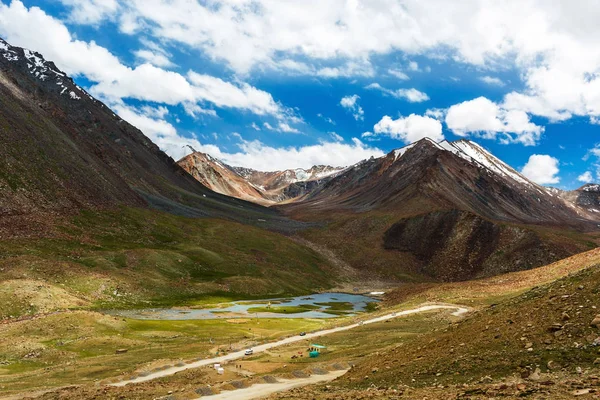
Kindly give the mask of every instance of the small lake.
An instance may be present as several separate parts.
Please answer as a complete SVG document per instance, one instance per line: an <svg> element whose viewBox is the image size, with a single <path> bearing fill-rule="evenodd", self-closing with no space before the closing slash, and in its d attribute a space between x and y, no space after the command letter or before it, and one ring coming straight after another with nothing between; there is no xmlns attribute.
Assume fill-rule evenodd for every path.
<svg viewBox="0 0 600 400"><path fill-rule="evenodd" d="M221 307L197 309L189 308L157 308L126 310L105 310L106 314L135 319L150 320L188 320L211 319L258 318L333 318L341 316L350 316L367 311L368 303L379 302L376 298L362 295L342 293L320 293L311 295L291 298L278 298L261 300L239 301L225 304Z"/></svg>

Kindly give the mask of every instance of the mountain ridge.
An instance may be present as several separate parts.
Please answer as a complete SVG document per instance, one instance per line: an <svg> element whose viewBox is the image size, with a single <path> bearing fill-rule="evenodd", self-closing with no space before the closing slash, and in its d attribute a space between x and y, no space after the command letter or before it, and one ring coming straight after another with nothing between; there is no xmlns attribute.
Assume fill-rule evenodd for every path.
<svg viewBox="0 0 600 400"><path fill-rule="evenodd" d="M5 217L22 218L24 231L35 229L40 219L35 220L38 213L59 215L70 214L82 209L127 206L148 207L184 216L197 217L219 217L280 230L296 229L303 224L289 221L274 210L235 198L219 194L200 184L138 129L129 124L79 86L52 62L45 60L41 54L11 45L0 38L0 103L4 117L0 123L0 214Z"/></svg>
<svg viewBox="0 0 600 400"><path fill-rule="evenodd" d="M207 153L198 152L192 149L192 153L180 159L177 163L206 187L219 193L265 205L269 205L289 201L296 201L318 185L344 170L346 168L323 165L317 165L307 169L300 168L277 171L260 171L249 168L231 166L214 157Z"/></svg>

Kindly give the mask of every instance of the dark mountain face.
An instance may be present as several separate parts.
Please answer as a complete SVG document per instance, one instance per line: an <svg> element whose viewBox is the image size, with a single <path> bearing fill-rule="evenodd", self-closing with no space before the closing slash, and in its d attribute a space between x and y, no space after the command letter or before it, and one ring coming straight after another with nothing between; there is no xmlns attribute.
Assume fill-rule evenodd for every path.
<svg viewBox="0 0 600 400"><path fill-rule="evenodd" d="M471 213L457 210L438 211L400 220L384 233L384 248L412 253L423 263L420 272L443 281L466 280L479 276L484 276L524 269L528 269L537 264L545 265L558 258L568 257L569 253L561 248L553 248L546 243L533 231L519 227L514 227L498 224Z"/></svg>
<svg viewBox="0 0 600 400"><path fill-rule="evenodd" d="M382 158L367 160L354 166L311 193L300 203L287 207L292 210L343 210L361 212L377 210L400 211L410 214L412 210L405 208L409 204L420 201L440 209L459 209L493 220L520 223L577 227L582 229L595 227L596 223L582 217L562 200L553 195L544 188L531 182L472 142L465 141L436 143L425 139L407 148L394 151Z"/></svg>
<svg viewBox="0 0 600 400"><path fill-rule="evenodd" d="M41 55L27 50L11 46L0 39L0 215L4 217L40 213L68 213L84 208L95 208L122 206L150 206L180 215L224 217L254 224L258 219L267 220L276 225L279 220L287 222L273 211L257 205L215 193L201 185L137 129L123 120L77 85L51 62L45 61Z"/></svg>
<svg viewBox="0 0 600 400"><path fill-rule="evenodd" d="M569 191L565 191L553 188L548 189L555 195L561 198L567 202L574 205L579 213L583 216L592 219L600 218L600 185L596 184L586 184L575 190Z"/></svg>
<svg viewBox="0 0 600 400"><path fill-rule="evenodd" d="M375 269L380 273L411 271L444 281L463 280L536 267L587 249L590 244L585 232L598 230L598 223L578 205L567 202L549 190L533 183L474 143L466 141L436 143L425 139L414 144L392 152L385 157L363 161L318 187L299 202L277 207L294 216L311 220L324 219L330 221L326 236L314 231L315 240L326 241L356 267L368 271ZM372 248L365 247L364 238L369 236ZM365 262L364 252L369 252L372 262ZM383 266L377 260L386 260Z"/></svg>

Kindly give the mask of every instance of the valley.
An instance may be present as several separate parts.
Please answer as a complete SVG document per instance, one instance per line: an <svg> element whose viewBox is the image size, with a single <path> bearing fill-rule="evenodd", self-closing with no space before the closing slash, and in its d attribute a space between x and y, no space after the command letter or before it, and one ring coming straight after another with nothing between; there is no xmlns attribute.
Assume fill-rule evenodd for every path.
<svg viewBox="0 0 600 400"><path fill-rule="evenodd" d="M569 398L575 395L593 399L600 391L600 189L589 182L572 191L539 185L471 139L435 140L423 135L408 144L349 165L317 165L264 171L227 163L189 144L169 150L187 155L176 161L140 130L113 112L103 101L118 109L124 105L106 96L96 98L41 54L0 40L0 400L137 399L186 400L205 398L333 399L368 398L399 399ZM253 131L295 131L284 120L304 121L273 100L278 126L251 124ZM182 109L198 124L196 104L184 103ZM259 145L232 134L241 149ZM240 83L236 96L253 93L250 87ZM331 131L338 147L343 138ZM158 108L147 112L156 115L166 112ZM366 149L358 138L354 148ZM197 82L207 78L189 73Z"/></svg>

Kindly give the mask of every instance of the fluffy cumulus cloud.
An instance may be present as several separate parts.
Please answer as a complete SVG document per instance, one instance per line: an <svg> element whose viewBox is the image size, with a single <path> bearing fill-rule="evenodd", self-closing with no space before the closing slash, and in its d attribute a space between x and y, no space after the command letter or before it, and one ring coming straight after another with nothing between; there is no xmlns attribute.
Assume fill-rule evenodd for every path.
<svg viewBox="0 0 600 400"><path fill-rule="evenodd" d="M582 174L578 176L577 180L580 182L585 183L589 183L593 181L593 176L591 172L589 171L587 171Z"/></svg>
<svg viewBox="0 0 600 400"><path fill-rule="evenodd" d="M431 117L412 114L407 117L401 117L395 120L388 116L384 116L374 127L374 134L383 134L395 139L400 140L407 144L412 143L426 137L436 141L440 141L444 139L442 132L442 124L437 120ZM367 133L364 137L369 137L373 135Z"/></svg>
<svg viewBox="0 0 600 400"><path fill-rule="evenodd" d="M414 54L446 59L494 69L510 63L522 72L525 88L507 95L502 105L505 110L515 110L559 120L575 115L600 116L600 76L597 72L600 64L600 47L596 45L600 37L600 9L593 0L570 1L518 0L491 2L484 0L468 0L457 2L442 0L373 0L307 0L300 2L293 0L219 0L203 1L177 0L135 0L124 2L113 0L60 0L72 8L72 19L95 24L105 17L118 20L123 32L132 33L143 30L154 37L188 46L243 74L258 68L290 69L296 72L332 77L373 74L372 56L400 51L409 56ZM409 71L424 71L417 62L411 60L405 68ZM498 84L497 78L485 77L487 83Z"/></svg>
<svg viewBox="0 0 600 400"><path fill-rule="evenodd" d="M339 142L325 142L314 145L278 148L269 146L259 141L242 141L239 145L239 152L227 152L215 145L199 145L194 149L206 152L222 160L230 165L246 167L264 171L279 170L294 168L309 168L315 165L347 166L352 165L364 159L383 156L385 153L379 149L366 145L357 138L353 138L351 144Z"/></svg>
<svg viewBox="0 0 600 400"><path fill-rule="evenodd" d="M465 137L471 135L491 139L498 138L501 142L508 143L518 142L527 145L536 145L545 129L531 122L529 116L523 111L506 109L484 97L480 97L473 100L466 101L452 106L446 112L445 121L448 128L457 135Z"/></svg>
<svg viewBox="0 0 600 400"><path fill-rule="evenodd" d="M435 57L447 57L464 63L494 68L510 63L522 71L525 89L508 94L502 106L507 111L515 110L559 120L575 115L600 116L600 77L597 72L600 61L600 47L596 45L600 37L600 10L593 0L572 1L514 0L494 2L483 0L468 0L457 2L442 0L421 1L417 0L333 0L325 2L318 0L292 1L247 0L198 2L185 0L134 0L121 7L120 18L124 30L130 32L142 27L156 37L184 44L199 51L241 73L247 73L255 68L287 68L328 77L371 74L371 68L364 68L375 55L397 52ZM112 2L107 0L108 8L99 7L99 14L88 12L91 20L98 19L92 15L111 16ZM407 65L407 71L423 71L419 64L413 61ZM501 83L497 78L483 77L485 82L496 85ZM397 77L406 79L404 72ZM295 57L304 60L291 62ZM334 63L323 68L323 63Z"/></svg>
<svg viewBox="0 0 600 400"><path fill-rule="evenodd" d="M113 17L119 8L119 4L118 0L59 0L65 5L71 8L71 21L82 24L96 24L107 18Z"/></svg>
<svg viewBox="0 0 600 400"><path fill-rule="evenodd" d="M200 102L213 104L218 107L239 109L260 115L271 115L283 120L291 112L275 101L271 95L244 82L227 82L219 78L196 73L191 71L185 76L179 73L163 69L159 64L165 65L165 61L157 57L157 46L153 50L156 54L152 56L145 52L137 53L138 58L147 59L153 63L145 63L134 68L125 65L107 49L98 45L94 41L86 42L75 39L63 23L35 7L27 8L19 1L14 0L8 5L0 4L0 35L13 44L39 51L48 59L55 61L57 65L71 75L82 75L94 83L90 90L95 95L111 102L126 98L170 104L185 104L189 105ZM78 15L77 10L88 10L88 7L103 9L100 5L109 6L113 3L97 0L91 3L83 1L72 1L74 15ZM23 28L35 25L36 29Z"/></svg>
<svg viewBox="0 0 600 400"><path fill-rule="evenodd" d="M423 102L429 100L429 96L425 93L418 90L414 88L406 89L401 89L393 90L383 87L378 83L373 83L366 86L366 90L367 89L379 90L385 94L399 99L403 99L409 102L414 103L418 103Z"/></svg>
<svg viewBox="0 0 600 400"><path fill-rule="evenodd" d="M600 180L600 143L590 149L588 151L582 160L592 162L592 166L595 170L595 176L597 180ZM586 178L589 182L593 181L593 174L588 171L578 177L578 181L584 181L580 178Z"/></svg>
<svg viewBox="0 0 600 400"><path fill-rule="evenodd" d="M173 63L166 54L159 52L154 51L147 49L141 49L134 52L135 56L144 63L148 63L158 67L172 67Z"/></svg>
<svg viewBox="0 0 600 400"><path fill-rule="evenodd" d="M559 172L559 160L549 155L532 154L528 161L521 171L522 174L534 182L542 185L549 184L556 184L560 182L560 178L557 176Z"/></svg>
<svg viewBox="0 0 600 400"><path fill-rule="evenodd" d="M360 106L359 102L360 96L356 95L345 96L340 100L340 105L349 111L357 121L364 119L364 109Z"/></svg>

